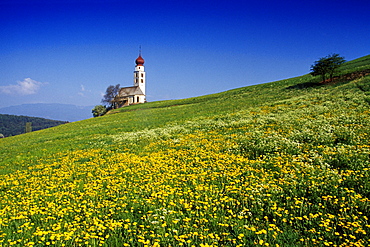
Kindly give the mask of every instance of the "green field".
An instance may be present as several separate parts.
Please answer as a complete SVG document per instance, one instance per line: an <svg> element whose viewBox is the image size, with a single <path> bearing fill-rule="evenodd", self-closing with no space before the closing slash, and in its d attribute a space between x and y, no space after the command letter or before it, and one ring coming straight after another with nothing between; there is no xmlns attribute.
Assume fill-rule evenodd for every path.
<svg viewBox="0 0 370 247"><path fill-rule="evenodd" d="M117 109L102 117L62 125L52 128L12 137L0 139L0 246L255 246L370 246L370 76L360 72L370 70L370 55L343 64L334 83L321 85L319 79L308 75L280 81L240 88L221 93L186 99L154 102Z"/></svg>

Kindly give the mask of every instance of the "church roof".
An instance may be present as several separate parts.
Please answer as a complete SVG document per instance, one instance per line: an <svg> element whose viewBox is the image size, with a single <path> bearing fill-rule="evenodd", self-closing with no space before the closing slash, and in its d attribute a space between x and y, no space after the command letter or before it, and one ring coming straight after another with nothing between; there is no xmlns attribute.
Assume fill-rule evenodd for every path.
<svg viewBox="0 0 370 247"><path fill-rule="evenodd" d="M134 86L132 87L124 87L120 89L118 96L120 97L124 97L138 95L144 95L144 94L140 88L139 86Z"/></svg>

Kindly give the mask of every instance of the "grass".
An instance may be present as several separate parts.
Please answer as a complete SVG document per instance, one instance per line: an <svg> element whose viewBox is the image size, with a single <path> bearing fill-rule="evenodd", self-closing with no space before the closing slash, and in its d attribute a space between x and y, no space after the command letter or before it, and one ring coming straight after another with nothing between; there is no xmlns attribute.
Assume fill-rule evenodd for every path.
<svg viewBox="0 0 370 247"><path fill-rule="evenodd" d="M0 245L5 246L249 246L369 246L369 190L370 119L369 100L370 77L366 76L350 81L341 81L335 84L318 86L318 79L305 75L296 78L231 90L226 92L187 99L155 102L118 109L105 116L0 140ZM351 73L368 68L370 55L344 64L338 75Z"/></svg>

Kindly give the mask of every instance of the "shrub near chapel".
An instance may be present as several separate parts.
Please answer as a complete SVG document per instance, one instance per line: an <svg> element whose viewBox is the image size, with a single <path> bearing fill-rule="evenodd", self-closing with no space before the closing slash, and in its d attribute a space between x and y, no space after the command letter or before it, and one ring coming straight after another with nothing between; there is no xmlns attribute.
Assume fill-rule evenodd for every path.
<svg viewBox="0 0 370 247"><path fill-rule="evenodd" d="M107 111L106 107L105 107L102 105L98 105L94 107L92 111L94 117L103 116Z"/></svg>

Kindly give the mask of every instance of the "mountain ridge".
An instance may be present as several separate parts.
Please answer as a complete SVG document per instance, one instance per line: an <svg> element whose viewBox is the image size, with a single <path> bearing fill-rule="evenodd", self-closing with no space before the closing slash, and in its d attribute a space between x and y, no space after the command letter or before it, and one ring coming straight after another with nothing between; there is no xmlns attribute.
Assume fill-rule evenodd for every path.
<svg viewBox="0 0 370 247"><path fill-rule="evenodd" d="M24 134L26 130L25 129L26 123L31 123L30 127L32 131L36 131L48 128L57 126L61 124L65 124L69 122L65 121L61 121L42 118L37 117L21 116L12 115L6 114L0 114L0 134L4 135L4 137L15 136L15 135Z"/></svg>
<svg viewBox="0 0 370 247"><path fill-rule="evenodd" d="M91 111L94 106L79 106L71 104L49 103L35 103L31 104L24 104L0 108L0 114L5 114L22 116L37 117L55 120L73 122L87 119L92 117Z"/></svg>

